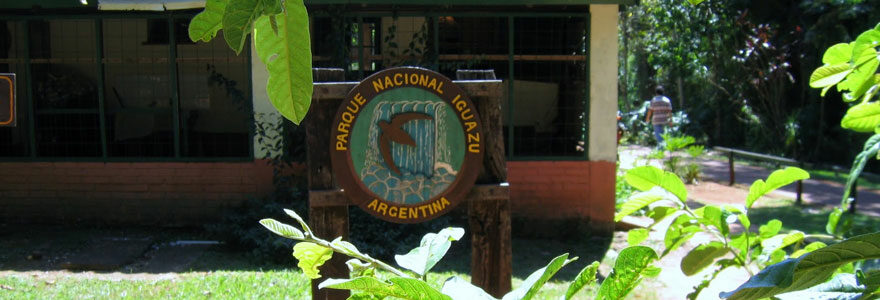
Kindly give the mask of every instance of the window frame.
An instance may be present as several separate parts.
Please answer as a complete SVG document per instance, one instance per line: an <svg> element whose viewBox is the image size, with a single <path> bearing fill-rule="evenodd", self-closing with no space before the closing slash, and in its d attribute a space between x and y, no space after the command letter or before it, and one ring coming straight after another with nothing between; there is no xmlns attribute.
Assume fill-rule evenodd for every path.
<svg viewBox="0 0 880 300"><path fill-rule="evenodd" d="M245 162L254 160L254 144L255 126L249 124L247 131L247 154L242 156L224 157L197 157L183 155L181 147L183 143L181 131L182 127L180 116L181 112L178 68L180 63L176 48L180 45L191 45L191 43L179 43L175 25L181 19L191 19L199 11L170 11L166 12L93 13L28 15L12 14L0 14L0 18L11 23L18 22L64 20L90 20L94 21L96 50L93 52L96 66L97 109L78 109L83 111L94 110L98 116L101 148L99 156L66 157L62 156L38 156L36 137L36 108L33 92L33 64L30 55L30 35L26 34L15 42L23 43L24 54L17 60L23 60L24 71L16 75L25 81L25 92L19 92L18 98L21 109L26 109L22 113L27 115L27 122L19 122L19 126L26 126L25 130L29 140L25 146L25 156L1 156L0 162ZM169 58L168 77L169 79L173 133L173 155L157 157L122 156L110 156L108 148L109 143L105 95L106 91L105 70L107 64L104 53L104 37L103 24L105 19L126 19L165 20L169 26L169 40L167 44ZM242 84L250 88L252 92L246 93L246 101L252 108L253 102L253 79L250 41L248 41L240 55L245 58L247 72L246 79ZM251 118L254 113L250 110Z"/></svg>

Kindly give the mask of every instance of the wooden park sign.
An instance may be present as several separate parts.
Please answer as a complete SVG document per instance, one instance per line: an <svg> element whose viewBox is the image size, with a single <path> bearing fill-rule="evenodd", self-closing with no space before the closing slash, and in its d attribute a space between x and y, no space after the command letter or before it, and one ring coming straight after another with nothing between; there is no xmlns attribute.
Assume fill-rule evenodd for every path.
<svg viewBox="0 0 880 300"><path fill-rule="evenodd" d="M16 126L16 110L15 87L15 74L9 73L0 73L0 126L12 127Z"/></svg>
<svg viewBox="0 0 880 300"><path fill-rule="evenodd" d="M445 76L429 70L411 67L385 69L369 77L353 88L341 102L332 125L330 144L331 159L334 176L351 201L373 216L395 223L414 223L426 221L447 213L464 199L471 190L482 167L483 145L481 138L482 126L475 106L464 91Z"/></svg>
<svg viewBox="0 0 880 300"><path fill-rule="evenodd" d="M420 68L404 67L381 71L360 82L344 82L343 69L313 69L314 89L310 111L303 123L306 131L310 226L317 236L349 238L349 205L357 205L372 215L391 222L412 223L430 220L451 211L458 203L466 207L471 250L471 282L499 299L511 289L510 204L501 120L502 82L491 76L453 82L438 73ZM335 255L319 269L322 276L332 278L346 278L350 275L345 256ZM348 299L349 291L320 288L317 280L312 281L312 300Z"/></svg>

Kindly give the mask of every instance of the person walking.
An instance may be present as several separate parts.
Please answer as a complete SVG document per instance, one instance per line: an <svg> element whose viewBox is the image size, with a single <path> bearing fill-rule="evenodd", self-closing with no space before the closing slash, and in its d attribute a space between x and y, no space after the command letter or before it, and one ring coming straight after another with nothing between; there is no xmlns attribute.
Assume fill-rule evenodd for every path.
<svg viewBox="0 0 880 300"><path fill-rule="evenodd" d="M650 106L648 108L646 116L646 122L650 122L653 126L654 131L654 135L657 141L657 146L661 148L664 142L663 137L666 126L671 124L672 105L670 99L664 96L664 88L659 84L655 89L655 95L651 100Z"/></svg>

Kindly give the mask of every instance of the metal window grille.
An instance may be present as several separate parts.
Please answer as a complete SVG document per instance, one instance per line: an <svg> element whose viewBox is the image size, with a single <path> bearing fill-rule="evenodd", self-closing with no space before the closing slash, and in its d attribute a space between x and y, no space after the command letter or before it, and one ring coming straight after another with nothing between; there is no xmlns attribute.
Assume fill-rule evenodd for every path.
<svg viewBox="0 0 880 300"><path fill-rule="evenodd" d="M504 127L507 153L511 160L545 159L582 160L587 158L588 61L587 57L589 16L585 8L583 13L555 12L522 13L516 12L484 12L438 13L433 11L383 12L355 12L329 7L313 12L313 37L315 65L326 67L341 67L347 69L346 80L360 80L380 69L402 65L413 65L431 68L453 79L457 69L493 69L497 78L504 80L506 90ZM335 40L344 39L347 47L333 47Z"/></svg>
<svg viewBox="0 0 880 300"><path fill-rule="evenodd" d="M36 160L96 160L115 161L148 160L236 160L252 158L252 114L249 52L237 57L219 38L209 43L191 43L186 35L190 14L136 15L116 15L94 14L70 16L9 16L8 21L0 21L0 71L18 73L20 127L0 129L0 156L10 160L20 156Z"/></svg>

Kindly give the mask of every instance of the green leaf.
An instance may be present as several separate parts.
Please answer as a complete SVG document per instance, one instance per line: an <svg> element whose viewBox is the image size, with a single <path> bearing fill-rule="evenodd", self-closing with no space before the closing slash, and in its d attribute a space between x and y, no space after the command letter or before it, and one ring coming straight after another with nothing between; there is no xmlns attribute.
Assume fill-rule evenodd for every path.
<svg viewBox="0 0 880 300"><path fill-rule="evenodd" d="M598 261L594 261L593 263L589 265L582 269L569 286L566 292L565 299L572 299L575 294L576 294L584 287L591 284L596 281L596 275L600 264Z"/></svg>
<svg viewBox="0 0 880 300"><path fill-rule="evenodd" d="M332 241L331 245L339 249L342 254L350 256L363 255L357 248L356 246L349 242L342 240L342 237L338 237Z"/></svg>
<svg viewBox="0 0 880 300"><path fill-rule="evenodd" d="M568 253L555 257L547 266L535 271L525 279L519 287L508 293L501 299L505 300L526 300L531 299L550 278L559 270L559 269L578 258L568 259Z"/></svg>
<svg viewBox="0 0 880 300"><path fill-rule="evenodd" d="M703 2L705 0L688 0L689 3L693 5L697 5Z"/></svg>
<svg viewBox="0 0 880 300"><path fill-rule="evenodd" d="M801 241L804 239L804 233L799 231L795 231L784 235L777 235L761 241L762 254L759 257L759 261L770 263L774 263L774 259L777 262L784 258L785 253L781 252L782 257L777 257L780 255L777 251Z"/></svg>
<svg viewBox="0 0 880 300"><path fill-rule="evenodd" d="M693 249L681 260L680 267L683 273L688 276L696 274L713 263L717 259L727 254L728 252L724 244L717 241L712 241L706 244L702 244Z"/></svg>
<svg viewBox="0 0 880 300"><path fill-rule="evenodd" d="M674 196L658 186L655 187L646 192L639 192L632 195L622 204L619 212L615 216L614 220L617 222L621 220L625 217L633 213L638 211L654 202L665 199L674 199Z"/></svg>
<svg viewBox="0 0 880 300"><path fill-rule="evenodd" d="M840 64L826 65L817 69L811 74L810 81L810 86L814 88L822 88L832 86L843 80L853 71L853 67L848 63L838 63Z"/></svg>
<svg viewBox="0 0 880 300"><path fill-rule="evenodd" d="M310 234L308 235L313 235L313 234L310 228L306 222L294 211L289 209L283 209L283 210L286 214L294 219L300 224L301 228L303 228L304 232Z"/></svg>
<svg viewBox="0 0 880 300"><path fill-rule="evenodd" d="M637 228L629 231L627 237L627 241L629 246L635 246L639 244L649 237L650 231L644 228Z"/></svg>
<svg viewBox="0 0 880 300"><path fill-rule="evenodd" d="M659 186L676 196L682 204L686 202L687 196L687 191L684 184L678 176L673 173L664 171L652 166L643 166L630 169L625 176L625 180L634 187L642 191L647 191L651 189L655 186Z"/></svg>
<svg viewBox="0 0 880 300"><path fill-rule="evenodd" d="M872 48L866 49L859 56L855 57L855 67L852 73L843 81L838 86L838 90L847 90L852 91L843 99L846 101L852 101L857 99L863 95L874 83L873 79L880 62L877 57L877 52Z"/></svg>
<svg viewBox="0 0 880 300"><path fill-rule="evenodd" d="M734 291L719 294L722 298L737 299L757 299L800 290L814 286L827 280L837 268L844 264L862 260L880 258L880 232L857 236L846 240L839 243L822 248L795 259L788 259L780 263L769 266L751 278Z"/></svg>
<svg viewBox="0 0 880 300"><path fill-rule="evenodd" d="M793 292L777 295L776 298L783 300L824 299L835 300L862 299L862 295L867 289L858 283L855 275L851 274L839 274L830 281L825 283L820 284L802 291Z"/></svg>
<svg viewBox="0 0 880 300"><path fill-rule="evenodd" d="M452 300L496 300L496 299L481 289L462 279L456 276L453 276L446 280L441 290L443 294L450 296Z"/></svg>
<svg viewBox="0 0 880 300"><path fill-rule="evenodd" d="M664 239L665 248L662 254L664 256L676 249L692 237L693 237L695 233L701 231L701 229L697 220L685 214L681 214L668 226Z"/></svg>
<svg viewBox="0 0 880 300"><path fill-rule="evenodd" d="M259 223L269 230L276 234L286 238L300 240L304 240L304 234L299 230L294 227L275 220L270 218L266 218L259 221Z"/></svg>
<svg viewBox="0 0 880 300"><path fill-rule="evenodd" d="M254 23L261 14L263 10L260 0L229 0L221 21L224 32L224 38L229 46L239 55L242 50L247 36L252 30Z"/></svg>
<svg viewBox="0 0 880 300"><path fill-rule="evenodd" d="M375 274L375 268L369 263L363 262L358 259L351 259L345 262L349 269L351 277L374 276Z"/></svg>
<svg viewBox="0 0 880 300"><path fill-rule="evenodd" d="M872 49L880 45L880 31L873 29L869 29L858 36L853 44L853 55L856 56L863 53L866 50Z"/></svg>
<svg viewBox="0 0 880 300"><path fill-rule="evenodd" d="M700 208L694 211L695 214L700 217L699 222L705 225L717 228L723 236L727 236L729 233L729 228L727 224L726 219L727 215L721 209L716 206L709 205ZM727 214L729 215L729 211Z"/></svg>
<svg viewBox="0 0 880 300"><path fill-rule="evenodd" d="M755 201L762 196L781 187L796 181L810 178L809 177L809 173L797 167L786 167L785 169L772 172L769 176L766 181L759 179L754 182L750 187L750 190L746 200L746 209L751 208Z"/></svg>
<svg viewBox="0 0 880 300"><path fill-rule="evenodd" d="M831 235L839 235L849 230L845 227L851 224L852 216L849 214L844 215L843 212L847 210L850 202L850 193L853 186L870 158L876 155L880 152L880 134L875 134L865 142L862 152L857 155L853 162L842 198L840 206L832 212L826 225L826 231ZM842 224L846 226L841 227Z"/></svg>
<svg viewBox="0 0 880 300"><path fill-rule="evenodd" d="M778 234L782 227L782 222L777 219L773 219L769 221L764 225L759 226L759 237L762 239L767 239L772 237Z"/></svg>
<svg viewBox="0 0 880 300"><path fill-rule="evenodd" d="M826 50L823 56L822 60L823 64L828 65L833 65L837 64L848 63L851 61L853 52L853 43L840 43L832 46Z"/></svg>
<svg viewBox="0 0 880 300"><path fill-rule="evenodd" d="M311 103L312 91L312 63L308 16L306 9L302 2L298 0L285 1L285 13L276 15L278 34L272 29L269 17L262 17L257 20L255 30L255 47L260 60L266 65L270 75L267 85L268 96L275 108L286 118L298 125L306 114Z"/></svg>
<svg viewBox="0 0 880 300"><path fill-rule="evenodd" d="M309 242L301 242L294 245L294 249L293 256L299 260L298 265L306 276L312 279L316 279L321 277L318 268L331 258L333 253L332 249Z"/></svg>
<svg viewBox="0 0 880 300"><path fill-rule="evenodd" d="M600 285L597 295L597 299L602 300L609 299L624 299L627 294L641 281L642 273L649 267L652 262L658 258L655 252L651 248L643 246L627 247L621 251L610 274Z"/></svg>
<svg viewBox="0 0 880 300"><path fill-rule="evenodd" d="M207 0L205 4L205 9L201 12L192 18L188 27L188 33L189 37L193 42L202 41L207 42L214 38L219 30L222 28L222 19L225 12L228 0Z"/></svg>
<svg viewBox="0 0 880 300"><path fill-rule="evenodd" d="M389 278L387 282L378 279L373 277L358 277L351 279L328 279L319 284L319 288L326 288L363 291L369 293L406 299L421 300L451 300L452 298L439 292L423 281L416 279L397 277Z"/></svg>
<svg viewBox="0 0 880 300"><path fill-rule="evenodd" d="M420 275L426 274L431 268L435 266L446 253L451 246L451 242L459 240L464 234L463 228L454 228L450 227L444 229L437 233L429 233L423 236L419 247L413 249L408 253L404 255L395 255L395 259L397 264Z"/></svg>
<svg viewBox="0 0 880 300"><path fill-rule="evenodd" d="M654 225L667 217L672 215L680 209L676 207L657 206L652 209L648 211L647 216L651 218L654 222Z"/></svg>
<svg viewBox="0 0 880 300"><path fill-rule="evenodd" d="M852 130L858 132L873 132L876 127L880 124L880 103L876 102L866 102L857 104L849 108L841 121L841 127L843 128Z"/></svg>
<svg viewBox="0 0 880 300"><path fill-rule="evenodd" d="M812 242L802 249L800 249L794 252L789 256L792 258L797 258L805 254L812 252L816 250L827 246L825 243L821 242Z"/></svg>

